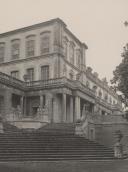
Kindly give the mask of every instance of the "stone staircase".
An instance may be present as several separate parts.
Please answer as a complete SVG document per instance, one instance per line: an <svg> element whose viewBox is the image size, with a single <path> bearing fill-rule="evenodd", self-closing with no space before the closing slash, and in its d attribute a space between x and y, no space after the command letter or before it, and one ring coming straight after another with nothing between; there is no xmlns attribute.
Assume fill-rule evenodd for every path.
<svg viewBox="0 0 128 172"><path fill-rule="evenodd" d="M80 137L74 134L74 125L72 124L48 124L48 125L38 130L28 132L24 130L20 131L6 132L4 134L0 134L0 161L49 161L70 160L111 160L115 159L114 157L114 153L112 149L107 148L104 146L89 140L85 138Z"/></svg>

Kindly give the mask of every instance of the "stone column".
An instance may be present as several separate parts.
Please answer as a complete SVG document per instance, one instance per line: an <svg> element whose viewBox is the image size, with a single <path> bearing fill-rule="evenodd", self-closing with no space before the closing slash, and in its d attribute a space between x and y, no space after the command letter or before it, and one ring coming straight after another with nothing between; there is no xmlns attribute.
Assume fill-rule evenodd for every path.
<svg viewBox="0 0 128 172"><path fill-rule="evenodd" d="M62 122L66 122L66 94L63 93L62 96Z"/></svg>
<svg viewBox="0 0 128 172"><path fill-rule="evenodd" d="M53 103L52 105L53 101L52 103L53 99L53 95L50 93L48 93L47 96L47 102L46 100L48 107L48 118L50 122L53 121Z"/></svg>
<svg viewBox="0 0 128 172"><path fill-rule="evenodd" d="M40 95L40 108L43 108L43 95Z"/></svg>
<svg viewBox="0 0 128 172"><path fill-rule="evenodd" d="M75 121L78 119L80 119L80 97L76 96L75 99Z"/></svg>
<svg viewBox="0 0 128 172"><path fill-rule="evenodd" d="M9 114L12 109L11 110L12 106L12 94L10 90L6 90L6 93L4 97L4 101L5 111L6 114Z"/></svg>
<svg viewBox="0 0 128 172"><path fill-rule="evenodd" d="M24 96L21 96L20 101L21 111L22 116L24 112Z"/></svg>
<svg viewBox="0 0 128 172"><path fill-rule="evenodd" d="M23 114L24 116L28 115L26 114L26 110L27 104L26 106L27 102L27 99L25 95L24 97L24 103Z"/></svg>
<svg viewBox="0 0 128 172"><path fill-rule="evenodd" d="M73 97L71 95L70 100L70 121L68 122L73 122Z"/></svg>

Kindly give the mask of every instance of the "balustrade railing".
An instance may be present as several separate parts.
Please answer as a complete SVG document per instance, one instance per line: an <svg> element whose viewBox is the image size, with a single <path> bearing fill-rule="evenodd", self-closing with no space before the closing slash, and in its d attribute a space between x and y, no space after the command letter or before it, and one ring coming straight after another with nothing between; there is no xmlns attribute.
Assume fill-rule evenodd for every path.
<svg viewBox="0 0 128 172"><path fill-rule="evenodd" d="M5 82L8 83L9 81L9 83L14 85L15 84L18 86L23 86L21 87L25 86L25 82L24 82L20 80L10 76L4 73L0 72L0 80Z"/></svg>
<svg viewBox="0 0 128 172"><path fill-rule="evenodd" d="M0 72L0 77L1 83L2 81L6 83L14 86L14 85L18 87L18 88L21 87L23 89L35 88L44 87L44 88L47 87L52 87L57 86L55 87L60 87L65 85L68 86L73 89L79 89L94 97L95 97L95 93L94 90L93 90L89 88L79 81L75 80L71 80L65 77L60 78L56 78L52 79L44 80L33 81L25 82L15 78L4 73ZM107 106L107 105L112 108L116 107L114 106L113 106L104 100L100 99L97 96L97 100L101 102L103 104Z"/></svg>
<svg viewBox="0 0 128 172"><path fill-rule="evenodd" d="M55 79L42 80L34 81L26 82L26 86L29 87L33 87L36 86L34 87L39 86L37 87L42 86L51 86L64 83L64 78L57 78Z"/></svg>

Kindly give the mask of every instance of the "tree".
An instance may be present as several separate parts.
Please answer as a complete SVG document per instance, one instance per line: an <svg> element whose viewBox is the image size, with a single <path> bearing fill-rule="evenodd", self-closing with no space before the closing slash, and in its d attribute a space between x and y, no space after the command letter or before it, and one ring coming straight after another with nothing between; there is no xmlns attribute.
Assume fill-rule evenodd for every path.
<svg viewBox="0 0 128 172"><path fill-rule="evenodd" d="M125 105L128 106L128 43L125 48L124 46L124 52L122 54L122 60L121 62L116 68L113 72L113 76L114 74L112 81L111 79L111 83L115 89L121 92L123 94L120 97Z"/></svg>

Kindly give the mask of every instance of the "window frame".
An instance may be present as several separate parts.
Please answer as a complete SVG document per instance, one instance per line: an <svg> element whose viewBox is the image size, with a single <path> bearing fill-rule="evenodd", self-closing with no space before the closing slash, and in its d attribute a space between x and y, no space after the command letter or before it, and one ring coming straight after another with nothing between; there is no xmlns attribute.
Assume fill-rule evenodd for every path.
<svg viewBox="0 0 128 172"><path fill-rule="evenodd" d="M50 31L44 31L46 32L42 32L40 35L40 53L41 55L46 54L50 52L50 39L51 35L50 37L51 33Z"/></svg>
<svg viewBox="0 0 128 172"><path fill-rule="evenodd" d="M31 68L27 68L26 71L28 76L29 76L29 80L32 81L34 81L34 68L32 66ZM33 72L29 75L29 72L31 71ZM31 76L31 74L32 74L32 75Z"/></svg>
<svg viewBox="0 0 128 172"><path fill-rule="evenodd" d="M4 62L5 54L5 42L0 42L0 63Z"/></svg>
<svg viewBox="0 0 128 172"><path fill-rule="evenodd" d="M41 80L45 81L43 80L49 80L50 72L50 66L48 65L45 65L41 66ZM44 71L45 74L43 75L42 71L43 72L44 69L45 73ZM43 77L44 77L44 78L43 79Z"/></svg>
<svg viewBox="0 0 128 172"><path fill-rule="evenodd" d="M15 71L11 71L11 77L16 78L14 79L19 79L19 70L13 70ZM16 74L14 77L13 74Z"/></svg>
<svg viewBox="0 0 128 172"><path fill-rule="evenodd" d="M15 39L11 41L11 56L12 60L15 60L20 58L20 39Z"/></svg>
<svg viewBox="0 0 128 172"><path fill-rule="evenodd" d="M36 41L36 37L35 39L36 35L30 35L26 37L26 57L31 57L35 56L35 51ZM31 43L32 43L32 44L31 45Z"/></svg>

